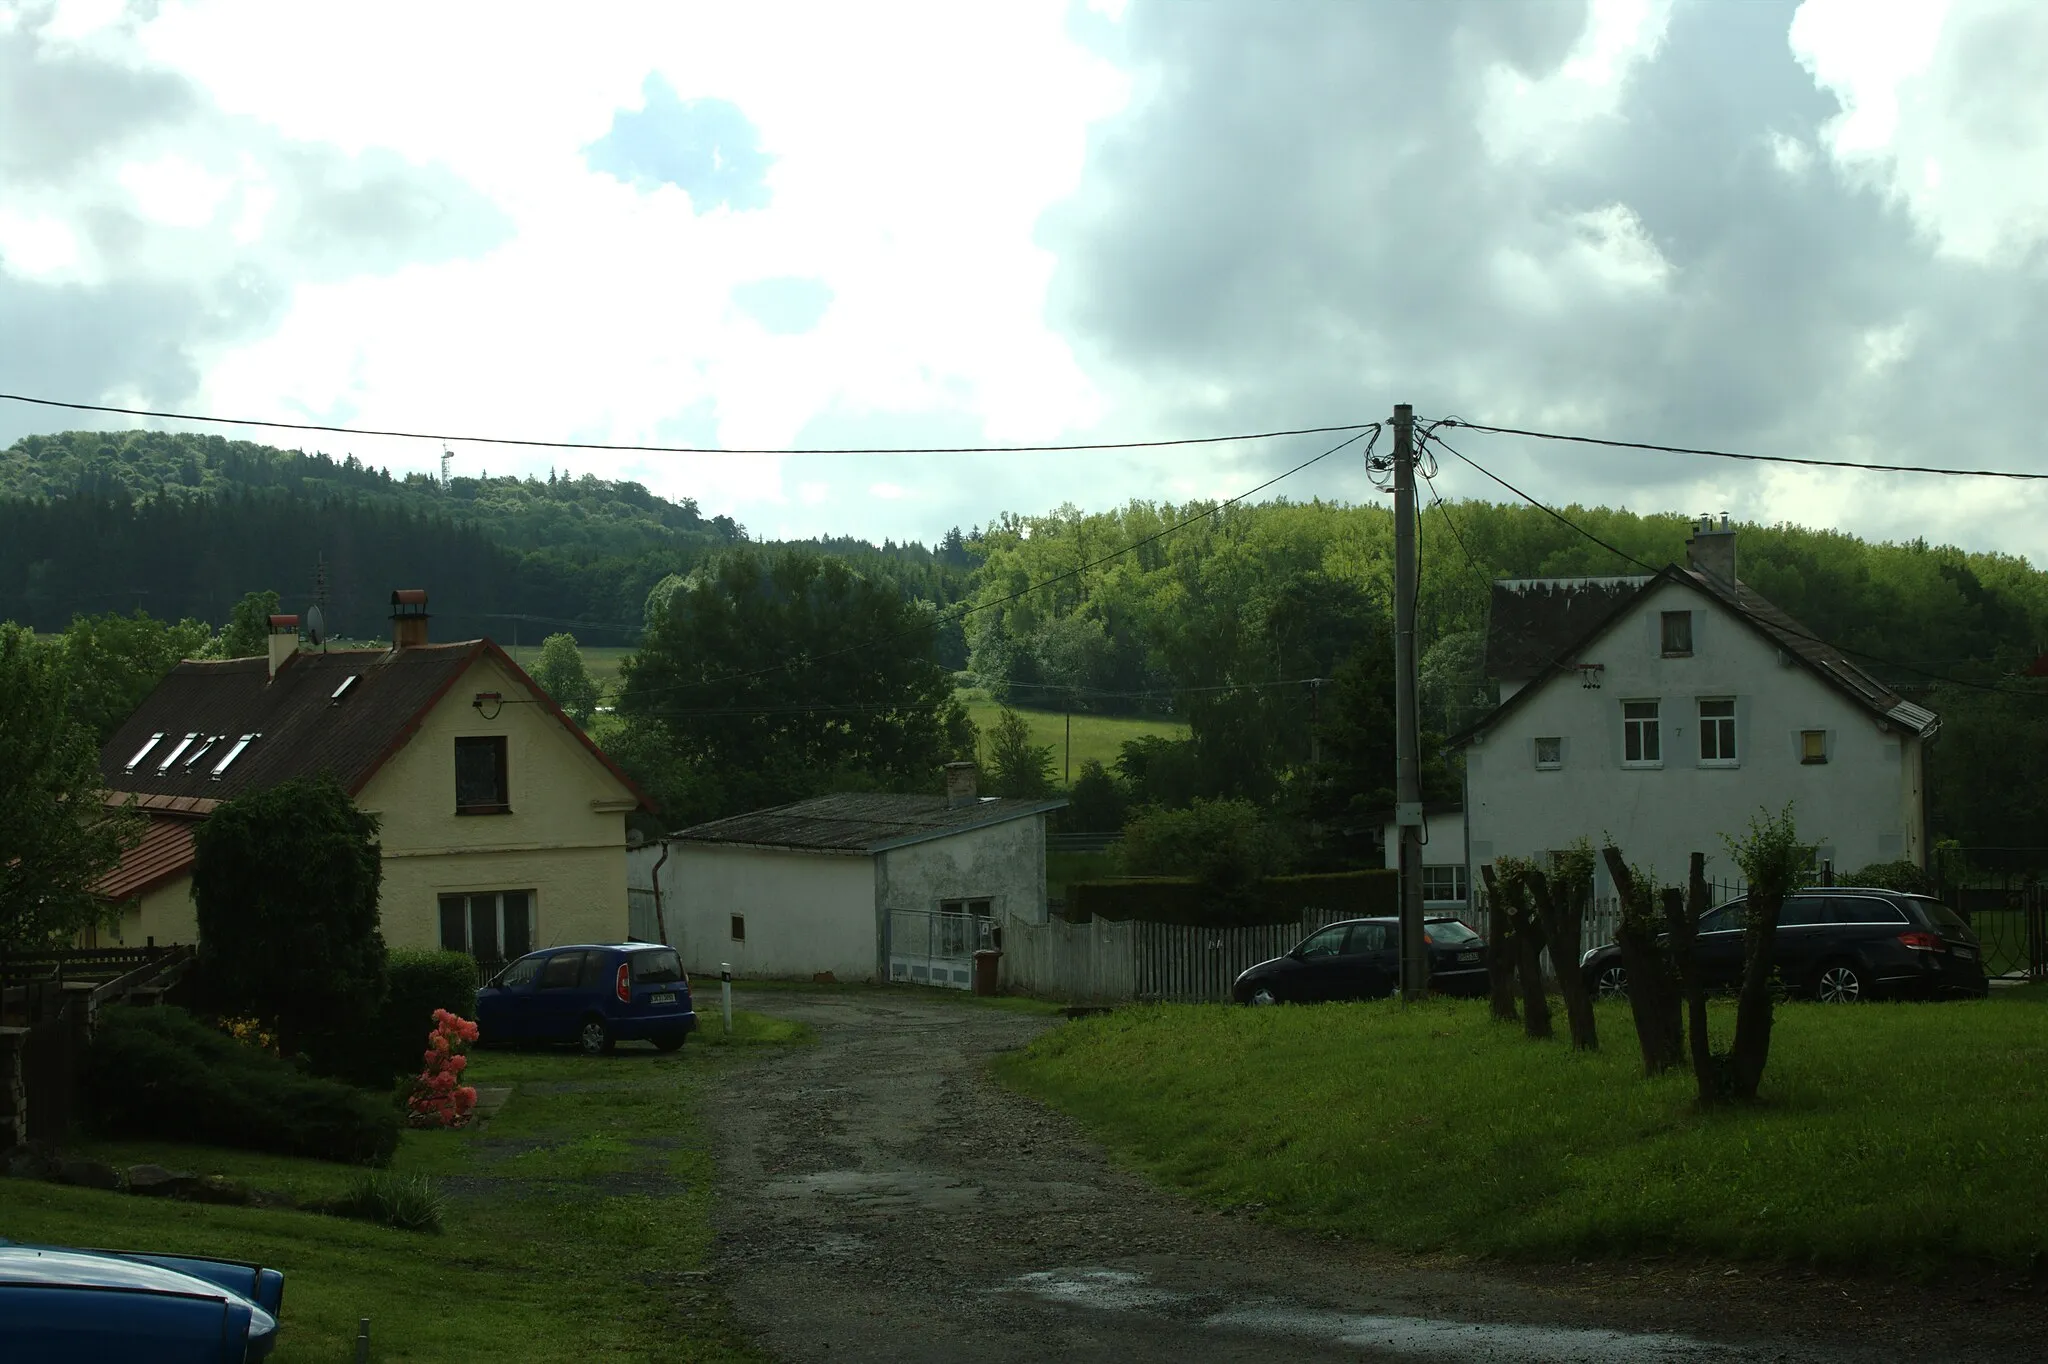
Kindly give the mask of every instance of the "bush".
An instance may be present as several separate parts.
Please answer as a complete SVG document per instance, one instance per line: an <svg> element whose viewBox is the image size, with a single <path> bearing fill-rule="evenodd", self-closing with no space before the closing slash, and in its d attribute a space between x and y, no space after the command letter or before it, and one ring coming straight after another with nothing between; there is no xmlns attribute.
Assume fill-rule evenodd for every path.
<svg viewBox="0 0 2048 1364"><path fill-rule="evenodd" d="M403 1230L438 1233L442 1230L443 1197L426 1176L401 1176L378 1172L356 1176L345 1195L308 1205L311 1210L331 1215L358 1219Z"/></svg>
<svg viewBox="0 0 2048 1364"><path fill-rule="evenodd" d="M387 1088L401 1075L416 1074L435 1023L435 1010L443 1009L466 1018L474 1016L477 973L475 960L465 954L435 950L395 950L388 955L388 990L384 1003L366 1026L350 1036L333 1040L338 1049L325 1057L313 1057L317 1068L367 1087Z"/></svg>
<svg viewBox="0 0 2048 1364"><path fill-rule="evenodd" d="M1398 873L1387 869L1338 873L1271 877L1257 883L1245 894L1229 898L1189 877L1154 877L1072 882L1067 885L1068 919L1079 923L1095 917L1113 921L1129 920L1215 928L1297 922L1309 910L1319 910L1347 917L1391 916L1398 913Z"/></svg>
<svg viewBox="0 0 2048 1364"><path fill-rule="evenodd" d="M1277 922L1297 919L1310 910L1328 911L1347 918L1399 916L1399 873L1391 869L1373 869L1344 872L1279 876L1265 879L1255 892L1264 912Z"/></svg>
<svg viewBox="0 0 2048 1364"><path fill-rule="evenodd" d="M1843 885L1882 888L1914 894L1932 894L1934 887L1931 879L1921 867L1911 861L1899 860L1868 865L1844 877L1838 878L1838 883Z"/></svg>
<svg viewBox="0 0 2048 1364"><path fill-rule="evenodd" d="M302 1073L289 1063L244 1044L173 1006L150 1008L115 1007L103 1012L82 1069L82 1096L93 1125L106 1136L195 1142L351 1163L382 1165L396 1152L402 1118L392 1104L343 1084Z"/></svg>
<svg viewBox="0 0 2048 1364"><path fill-rule="evenodd" d="M1128 872L1141 876L1191 876L1213 892L1228 895L1241 894L1255 882L1284 870L1288 852L1281 837L1263 818L1258 808L1247 801L1196 799L1187 809L1148 811L1127 825L1120 849Z"/></svg>

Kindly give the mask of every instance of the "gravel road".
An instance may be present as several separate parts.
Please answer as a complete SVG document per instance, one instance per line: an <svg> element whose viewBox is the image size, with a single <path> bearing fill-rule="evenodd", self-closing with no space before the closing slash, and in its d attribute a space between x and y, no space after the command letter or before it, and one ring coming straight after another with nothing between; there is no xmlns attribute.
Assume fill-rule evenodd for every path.
<svg viewBox="0 0 2048 1364"><path fill-rule="evenodd" d="M1067 1361L1115 1363L1366 1360L1499 1361L2006 1360L2034 1357L2048 1336L2048 1299L2039 1286L1985 1279L1961 1290L1702 1265L1566 1266L1524 1271L1386 1255L1278 1230L1249 1217L1204 1210L1117 1167L1071 1121L990 1081L986 1061L1061 1021L892 992L741 993L742 1007L812 1024L818 1045L768 1051L721 1071L708 1115L720 1169L717 1282L744 1328L774 1357L795 1361Z"/></svg>

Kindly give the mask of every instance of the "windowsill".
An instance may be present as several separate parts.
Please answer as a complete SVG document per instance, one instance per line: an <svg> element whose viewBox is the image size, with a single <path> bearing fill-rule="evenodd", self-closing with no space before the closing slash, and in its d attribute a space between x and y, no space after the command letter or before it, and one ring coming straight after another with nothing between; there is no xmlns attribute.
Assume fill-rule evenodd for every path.
<svg viewBox="0 0 2048 1364"><path fill-rule="evenodd" d="M1624 760L1621 765L1626 770L1656 770L1664 768L1664 764L1661 760L1649 761L1632 761Z"/></svg>
<svg viewBox="0 0 2048 1364"><path fill-rule="evenodd" d="M1540 763L1535 765L1535 770L1541 772L1549 772L1560 771L1563 767L1563 763Z"/></svg>
<svg viewBox="0 0 2048 1364"><path fill-rule="evenodd" d="M475 806L459 806L454 813L458 816L477 816L508 815L514 812L508 803L501 805Z"/></svg>
<svg viewBox="0 0 2048 1364"><path fill-rule="evenodd" d="M1824 757L1819 758L1802 758L1801 765L1808 765L1812 766L1823 765L1827 765L1828 759Z"/></svg>
<svg viewBox="0 0 2048 1364"><path fill-rule="evenodd" d="M1691 658L1695 656L1691 650L1681 652L1676 652L1666 651L1659 656L1666 659Z"/></svg>
<svg viewBox="0 0 2048 1364"><path fill-rule="evenodd" d="M1740 767L1740 760L1702 759L1696 764L1703 769L1736 769Z"/></svg>

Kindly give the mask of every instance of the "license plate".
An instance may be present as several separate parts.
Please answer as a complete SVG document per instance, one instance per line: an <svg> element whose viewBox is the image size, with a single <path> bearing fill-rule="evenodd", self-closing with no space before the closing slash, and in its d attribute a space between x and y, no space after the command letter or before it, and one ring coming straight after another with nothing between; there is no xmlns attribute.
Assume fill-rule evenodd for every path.
<svg viewBox="0 0 2048 1364"><path fill-rule="evenodd" d="M672 1004L676 1002L676 995L671 992L655 993L649 997L649 1003L655 1005Z"/></svg>
<svg viewBox="0 0 2048 1364"><path fill-rule="evenodd" d="M1973 948L1957 945L1952 948L1955 958L1966 960L1973 960L1976 954Z"/></svg>
<svg viewBox="0 0 2048 1364"><path fill-rule="evenodd" d="M1476 952L1462 952L1458 954L1458 961L1462 963L1476 963L1479 959L1479 954Z"/></svg>

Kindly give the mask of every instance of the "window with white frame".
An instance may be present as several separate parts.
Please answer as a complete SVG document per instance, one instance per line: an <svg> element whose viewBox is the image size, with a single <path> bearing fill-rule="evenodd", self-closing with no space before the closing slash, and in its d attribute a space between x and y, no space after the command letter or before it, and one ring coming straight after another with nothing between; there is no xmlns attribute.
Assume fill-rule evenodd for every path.
<svg viewBox="0 0 2048 1364"><path fill-rule="evenodd" d="M1733 766L1737 761L1735 714L1735 701L1729 698L1699 700L1699 758L1702 765Z"/></svg>
<svg viewBox="0 0 2048 1364"><path fill-rule="evenodd" d="M532 951L536 936L534 892L530 890L511 891L446 894L439 897L441 944L444 950L467 953L480 960L510 960Z"/></svg>
<svg viewBox="0 0 2048 1364"><path fill-rule="evenodd" d="M1647 766L1661 765L1661 745L1659 725L1659 701L1647 700L1623 702L1624 730L1623 760L1626 765Z"/></svg>
<svg viewBox="0 0 2048 1364"><path fill-rule="evenodd" d="M1537 737L1534 741L1535 766L1539 770L1553 770L1562 768L1562 737Z"/></svg>
<svg viewBox="0 0 2048 1364"><path fill-rule="evenodd" d="M1461 865L1425 865L1422 869L1424 900L1428 902L1451 903L1464 903L1466 899L1466 868Z"/></svg>

